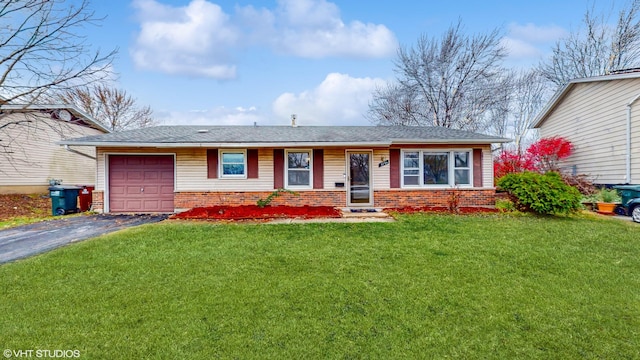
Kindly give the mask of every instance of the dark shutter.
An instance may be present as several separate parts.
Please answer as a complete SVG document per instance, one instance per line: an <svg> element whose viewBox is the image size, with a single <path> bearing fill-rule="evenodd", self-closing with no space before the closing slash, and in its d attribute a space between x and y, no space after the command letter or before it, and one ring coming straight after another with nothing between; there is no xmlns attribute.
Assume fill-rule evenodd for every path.
<svg viewBox="0 0 640 360"><path fill-rule="evenodd" d="M400 149L389 149L390 159L390 188L401 188L400 183L401 185L400 178L401 174L400 173L400 164L401 158L400 160L401 154Z"/></svg>
<svg viewBox="0 0 640 360"><path fill-rule="evenodd" d="M218 149L207 149L207 177L211 179L214 179L218 177Z"/></svg>
<svg viewBox="0 0 640 360"><path fill-rule="evenodd" d="M274 189L284 188L284 149L274 149L273 155L274 157L273 161L274 165Z"/></svg>
<svg viewBox="0 0 640 360"><path fill-rule="evenodd" d="M249 178L254 179L259 177L258 154L258 149L248 149L247 152L247 178Z"/></svg>
<svg viewBox="0 0 640 360"><path fill-rule="evenodd" d="M323 189L324 175L324 164L323 149L313 149L313 189Z"/></svg>
<svg viewBox="0 0 640 360"><path fill-rule="evenodd" d="M473 187L483 187L482 174L482 149L473 149Z"/></svg>

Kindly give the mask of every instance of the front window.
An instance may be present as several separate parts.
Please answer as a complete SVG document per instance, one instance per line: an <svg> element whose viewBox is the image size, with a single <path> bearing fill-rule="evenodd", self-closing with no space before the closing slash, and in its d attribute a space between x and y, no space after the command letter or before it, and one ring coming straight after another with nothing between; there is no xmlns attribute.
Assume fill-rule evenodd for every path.
<svg viewBox="0 0 640 360"><path fill-rule="evenodd" d="M228 151L224 150L220 152L220 157L221 177L234 178L246 178L246 152L238 150Z"/></svg>
<svg viewBox="0 0 640 360"><path fill-rule="evenodd" d="M470 156L470 152L454 152L455 161L454 162L454 173L455 185L471 185L471 166L470 168L471 161Z"/></svg>
<svg viewBox="0 0 640 360"><path fill-rule="evenodd" d="M404 174L404 185L420 185L420 152L404 152L404 168L403 172Z"/></svg>
<svg viewBox="0 0 640 360"><path fill-rule="evenodd" d="M310 187L312 178L311 171L311 150L291 150L293 151L287 151L286 159L287 157L286 178L287 181L286 186L287 188L292 187Z"/></svg>
<svg viewBox="0 0 640 360"><path fill-rule="evenodd" d="M435 153L425 152L423 155L423 185L449 185L449 170L448 172L449 157L449 153Z"/></svg>
<svg viewBox="0 0 640 360"><path fill-rule="evenodd" d="M403 186L410 187L431 187L444 186L448 187L457 186L472 186L471 159L471 151L424 151L404 151L402 164Z"/></svg>

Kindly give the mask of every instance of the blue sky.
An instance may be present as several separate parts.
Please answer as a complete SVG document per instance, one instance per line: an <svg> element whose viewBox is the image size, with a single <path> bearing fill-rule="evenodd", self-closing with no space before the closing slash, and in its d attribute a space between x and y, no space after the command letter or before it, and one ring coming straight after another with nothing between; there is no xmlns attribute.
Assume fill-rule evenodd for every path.
<svg viewBox="0 0 640 360"><path fill-rule="evenodd" d="M398 46L413 46L420 36L438 37L460 18L466 33L473 34L500 28L504 35L503 42L510 54L505 64L512 67L528 67L546 57L555 41L577 27L587 9L593 7L597 12L612 13L611 21L615 21L616 9L626 3L606 1L567 0L509 1L498 0L470 1L353 1L301 0L247 1L197 0L92 0L91 7L99 17L106 17L98 28L87 27L88 40L97 48L107 51L117 47L120 51L112 66L118 75L114 85L125 90L137 99L140 105L150 105L161 124L189 124L287 125L291 114L296 113L300 125L371 125L364 117L374 87L394 79L394 62Z"/></svg>

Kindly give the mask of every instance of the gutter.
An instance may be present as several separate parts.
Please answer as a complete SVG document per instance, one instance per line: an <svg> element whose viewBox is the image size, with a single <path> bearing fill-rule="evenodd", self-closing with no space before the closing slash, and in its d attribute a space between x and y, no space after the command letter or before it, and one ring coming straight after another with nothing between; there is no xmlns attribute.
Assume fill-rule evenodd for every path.
<svg viewBox="0 0 640 360"><path fill-rule="evenodd" d="M93 160L97 160L96 157L94 157L92 156L81 152L70 148L69 145L64 145L65 150L66 150L73 153L89 158Z"/></svg>
<svg viewBox="0 0 640 360"><path fill-rule="evenodd" d="M430 144L468 144L481 145L510 142L510 139L502 138L495 138L491 139L410 139L406 140L398 139L392 139L388 141L354 142L329 142L315 141L307 142L303 141L297 142L243 142L239 143L219 142L201 142L187 143L183 142L169 143L139 142L129 142L87 141L60 141L56 143L62 145L106 147L135 147L158 148L245 148L267 147L265 148L290 147L387 147L397 145Z"/></svg>
<svg viewBox="0 0 640 360"><path fill-rule="evenodd" d="M631 173L631 115L632 105L640 98L640 94L638 94L626 105L627 109L626 135L626 173L625 177L627 184L632 184Z"/></svg>

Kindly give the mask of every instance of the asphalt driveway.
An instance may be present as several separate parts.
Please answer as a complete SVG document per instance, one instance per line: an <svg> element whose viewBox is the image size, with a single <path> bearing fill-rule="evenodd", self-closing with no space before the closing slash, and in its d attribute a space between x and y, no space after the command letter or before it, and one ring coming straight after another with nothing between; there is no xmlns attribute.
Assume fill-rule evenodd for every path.
<svg viewBox="0 0 640 360"><path fill-rule="evenodd" d="M77 216L47 221L21 226L0 231L0 264L27 257L54 249L67 244L80 241L130 227L162 221L169 215L106 215Z"/></svg>

